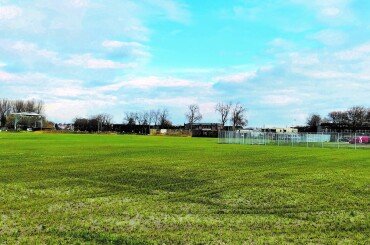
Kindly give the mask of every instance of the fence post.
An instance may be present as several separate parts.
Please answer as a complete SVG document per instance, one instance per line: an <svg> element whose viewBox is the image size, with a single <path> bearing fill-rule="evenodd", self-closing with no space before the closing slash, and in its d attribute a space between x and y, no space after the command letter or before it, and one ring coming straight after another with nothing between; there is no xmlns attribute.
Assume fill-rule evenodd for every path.
<svg viewBox="0 0 370 245"><path fill-rule="evenodd" d="M264 145L267 145L266 140L266 135L267 137L266 133L267 134L265 131L264 136Z"/></svg>
<svg viewBox="0 0 370 245"><path fill-rule="evenodd" d="M337 147L339 150L339 132L337 135Z"/></svg>
<svg viewBox="0 0 370 245"><path fill-rule="evenodd" d="M308 133L305 134L306 140L306 146L308 149Z"/></svg>
<svg viewBox="0 0 370 245"><path fill-rule="evenodd" d="M323 137L323 133L322 131L321 138L321 145L323 149L324 142Z"/></svg>
<svg viewBox="0 0 370 245"><path fill-rule="evenodd" d="M293 140L293 136L291 132L290 137L290 138L292 145L293 148L294 141Z"/></svg>

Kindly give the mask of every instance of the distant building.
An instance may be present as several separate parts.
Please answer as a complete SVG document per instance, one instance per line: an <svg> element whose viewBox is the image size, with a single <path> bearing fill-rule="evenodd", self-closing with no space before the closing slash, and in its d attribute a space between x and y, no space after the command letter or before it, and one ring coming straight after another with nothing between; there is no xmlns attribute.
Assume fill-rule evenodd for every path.
<svg viewBox="0 0 370 245"><path fill-rule="evenodd" d="M74 129L74 125L72 124L60 123L58 123L54 125L55 129L58 130L73 131Z"/></svg>
<svg viewBox="0 0 370 245"><path fill-rule="evenodd" d="M332 123L323 123L319 126L318 127L318 132L331 133L370 133L370 124L368 124L358 127L355 129L349 125L339 125Z"/></svg>
<svg viewBox="0 0 370 245"><path fill-rule="evenodd" d="M218 137L218 132L222 129L222 125L219 123L195 123L191 125L192 124L186 123L188 124L184 124L184 129L187 130L191 130L192 137Z"/></svg>
<svg viewBox="0 0 370 245"><path fill-rule="evenodd" d="M192 124L186 123L188 124L184 124L184 128L187 130L191 129L192 127L192 130L212 131L216 131L221 130L222 126L220 123L195 123L191 125Z"/></svg>
<svg viewBox="0 0 370 245"><path fill-rule="evenodd" d="M282 128L274 127L272 128L261 128L262 133L263 132L280 133L298 133L298 129L296 128L286 127L288 128Z"/></svg>

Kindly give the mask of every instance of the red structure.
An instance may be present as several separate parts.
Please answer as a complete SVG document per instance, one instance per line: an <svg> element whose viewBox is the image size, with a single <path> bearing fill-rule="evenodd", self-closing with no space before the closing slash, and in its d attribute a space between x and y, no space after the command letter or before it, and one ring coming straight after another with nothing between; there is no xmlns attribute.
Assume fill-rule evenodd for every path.
<svg viewBox="0 0 370 245"><path fill-rule="evenodd" d="M354 138L353 138L348 142L351 144L369 144L370 142L370 137L368 136L358 136Z"/></svg>

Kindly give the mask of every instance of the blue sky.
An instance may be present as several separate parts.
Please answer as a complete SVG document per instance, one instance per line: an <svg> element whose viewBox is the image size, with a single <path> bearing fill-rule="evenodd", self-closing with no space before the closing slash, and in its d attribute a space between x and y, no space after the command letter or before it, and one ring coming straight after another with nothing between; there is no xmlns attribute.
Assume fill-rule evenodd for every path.
<svg viewBox="0 0 370 245"><path fill-rule="evenodd" d="M32 98L45 100L46 114L52 121L68 122L78 115L87 116L103 112L111 113L117 123L122 121L124 112L168 107L173 123L182 124L185 120L184 114L188 104L199 103L204 122L217 121L214 105L220 101L239 101L247 107L250 126L283 126L304 123L307 116L314 112L326 115L329 111L347 108L354 105L370 106L370 2L365 0L288 0L284 1L274 0L259 1L255 0L187 0L136 0L67 0L63 1L31 0L16 1L0 0L0 98Z"/></svg>

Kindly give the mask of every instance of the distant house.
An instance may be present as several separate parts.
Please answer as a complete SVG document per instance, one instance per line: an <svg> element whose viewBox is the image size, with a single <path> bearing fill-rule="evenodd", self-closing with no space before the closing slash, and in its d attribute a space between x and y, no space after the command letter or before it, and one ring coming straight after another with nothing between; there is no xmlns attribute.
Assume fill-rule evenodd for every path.
<svg viewBox="0 0 370 245"><path fill-rule="evenodd" d="M184 124L185 131L186 130L192 130L192 137L218 137L218 132L222 129L222 125L218 123L195 123L191 125L192 124L186 123L188 124Z"/></svg>
<svg viewBox="0 0 370 245"><path fill-rule="evenodd" d="M195 123L191 125L192 124L186 123L188 124L184 124L184 128L187 130L191 129L192 128L194 130L213 131L216 131L221 130L222 126L221 124L217 123Z"/></svg>
<svg viewBox="0 0 370 245"><path fill-rule="evenodd" d="M296 128L286 127L288 128L282 128L274 127L272 128L261 128L262 133L263 132L280 133L298 133L298 129Z"/></svg>
<svg viewBox="0 0 370 245"><path fill-rule="evenodd" d="M354 128L349 125L340 125L332 123L322 123L318 128L317 132L332 133L370 133L370 124L363 125L359 127L355 128Z"/></svg>
<svg viewBox="0 0 370 245"><path fill-rule="evenodd" d="M73 124L59 123L58 123L54 125L54 127L57 131L58 130L73 131L74 130L74 126Z"/></svg>

